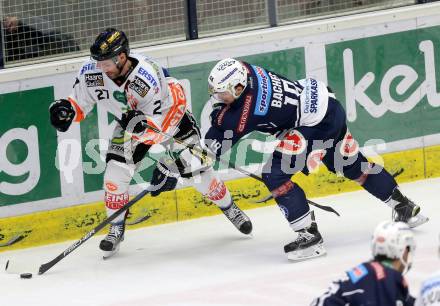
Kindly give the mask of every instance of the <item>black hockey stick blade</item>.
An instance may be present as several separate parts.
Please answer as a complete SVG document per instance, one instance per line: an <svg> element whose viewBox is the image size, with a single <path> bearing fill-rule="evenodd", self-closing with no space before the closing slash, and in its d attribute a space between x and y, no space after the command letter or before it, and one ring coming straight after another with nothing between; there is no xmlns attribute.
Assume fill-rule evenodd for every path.
<svg viewBox="0 0 440 306"><path fill-rule="evenodd" d="M22 240L28 236L25 234L19 234L15 236L8 241L3 243L0 243L0 247L6 247L14 244Z"/></svg>
<svg viewBox="0 0 440 306"><path fill-rule="evenodd" d="M149 215L144 215L146 216L139 217L132 221L128 221L127 219L126 224L126 225L131 226L141 223L151 218L151 216Z"/></svg>
<svg viewBox="0 0 440 306"><path fill-rule="evenodd" d="M393 174L391 175L395 178L398 177L400 175L404 172L404 168L402 168L398 170Z"/></svg>
<svg viewBox="0 0 440 306"><path fill-rule="evenodd" d="M330 206L326 206L319 204L307 199L307 201L309 204L319 208L325 211L331 212L335 214L339 217L340 217L340 214L335 210L331 207Z"/></svg>
<svg viewBox="0 0 440 306"><path fill-rule="evenodd" d="M330 207L323 206L319 204L307 200L308 202L310 202L308 203L327 211L333 212L339 216L341 215L335 210ZM253 200L250 202L258 204L265 203L270 200L273 199L273 195L271 194L268 195L258 200ZM403 170L405 169L401 168L391 175L395 178L402 174L405 171Z"/></svg>
<svg viewBox="0 0 440 306"><path fill-rule="evenodd" d="M113 220L127 210L133 205L150 192L152 190L146 189L140 193L112 215L100 223L100 224L90 231L80 239L67 248L64 252L60 254L52 260L46 263L41 265L38 272L39 275L43 274L64 258L71 253L89 239L102 229Z"/></svg>
<svg viewBox="0 0 440 306"><path fill-rule="evenodd" d="M244 174L261 182L263 182L263 179L259 176L240 167L238 167L230 161L226 161L221 158L217 156L215 156L215 160L223 164L228 166L228 167ZM329 212L334 212L337 216L341 215L335 210L331 207L318 204L307 199L307 202L311 205ZM190 148L192 152L195 152L201 155L209 157L210 154L207 151L197 147L194 146L190 147ZM273 198L273 194L271 194L266 197L260 200L254 201L254 203L263 203L268 201ZM186 144L185 142L181 141L179 142L182 143Z"/></svg>
<svg viewBox="0 0 440 306"><path fill-rule="evenodd" d="M325 211L334 213L335 214L340 217L340 214L334 209L332 207L319 204L308 199L306 199L309 205L311 205L321 209ZM259 200L251 201L254 203L255 203L259 204L264 203L274 198L272 194L269 195Z"/></svg>
<svg viewBox="0 0 440 306"><path fill-rule="evenodd" d="M268 195L258 200L251 200L252 204L253 203L259 204L264 203L272 199L273 199L273 195L271 194Z"/></svg>

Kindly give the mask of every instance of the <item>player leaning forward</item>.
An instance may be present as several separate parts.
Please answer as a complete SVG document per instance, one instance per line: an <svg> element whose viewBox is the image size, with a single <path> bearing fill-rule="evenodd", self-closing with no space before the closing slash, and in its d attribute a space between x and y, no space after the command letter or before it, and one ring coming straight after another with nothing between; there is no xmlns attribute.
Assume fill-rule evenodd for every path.
<svg viewBox="0 0 440 306"><path fill-rule="evenodd" d="M306 199L305 193L298 184L294 184L290 179L293 174L300 171L307 174L316 170L321 161L325 164L330 171L342 173L346 177L357 182L370 193L394 209L394 220L407 222L413 227L428 220L419 214L420 208L401 193L394 178L383 167L368 162L359 150L358 144L347 129L345 111L335 97L322 82L310 78L297 81L291 81L277 74L256 66L230 58L218 62L212 70L208 78L209 88L213 110L211 114L211 126L205 136L207 145L218 155L223 154L242 137L254 130L275 135L281 140L263 170L263 180L292 228L298 234L297 239L284 247L289 259L296 260L319 256L325 254L322 238Z"/></svg>
<svg viewBox="0 0 440 306"><path fill-rule="evenodd" d="M174 189L179 175L186 178L200 176L194 179L196 189L213 201L242 233L249 234L252 230L252 225L249 219L234 203L226 186L215 174L212 168L193 156L187 148L165 139L164 135L153 132L149 126L189 143L199 143L200 133L192 114L187 110L185 94L182 87L176 79L169 77L167 72L154 61L142 55L130 53L127 36L121 31L110 28L99 34L91 47L91 60L85 62L77 77L71 94L68 98L55 101L50 107L50 116L52 124L61 132L65 132L73 121L79 122L90 112L96 103L103 103L114 113L119 114L119 119L110 142L106 158L106 168L104 176L105 204L108 217L129 202L129 184L137 167L152 145L159 143L166 145L169 156L157 162L151 182L154 190L151 194L156 197L161 192ZM108 257L119 249L119 243L123 240L125 227L125 216L121 215L112 222L108 235L100 242L100 247ZM125 96L127 106L119 102L114 97Z"/></svg>

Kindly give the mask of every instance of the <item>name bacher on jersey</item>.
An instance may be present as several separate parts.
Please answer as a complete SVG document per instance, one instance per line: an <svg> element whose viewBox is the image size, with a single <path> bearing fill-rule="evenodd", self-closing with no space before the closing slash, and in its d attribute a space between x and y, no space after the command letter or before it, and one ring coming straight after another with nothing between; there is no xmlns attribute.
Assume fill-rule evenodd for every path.
<svg viewBox="0 0 440 306"><path fill-rule="evenodd" d="M238 101L229 107L225 107L213 116L213 124L223 130L235 130L237 134L247 133L251 130L256 130L275 134L281 130L302 126L311 126L320 122L325 115L327 110L328 92L327 87L322 83L314 79L304 79L297 81L291 81L263 68L245 63L243 63L248 72L249 78L249 82L248 87ZM226 112L229 114L225 122L224 116Z"/></svg>

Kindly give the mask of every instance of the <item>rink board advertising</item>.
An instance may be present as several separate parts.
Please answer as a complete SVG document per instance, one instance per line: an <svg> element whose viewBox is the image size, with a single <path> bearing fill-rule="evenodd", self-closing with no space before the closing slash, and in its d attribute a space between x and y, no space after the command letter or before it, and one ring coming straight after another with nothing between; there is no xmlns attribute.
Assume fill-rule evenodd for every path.
<svg viewBox="0 0 440 306"><path fill-rule="evenodd" d="M105 216L102 204L77 205L101 201L106 143L114 124L113 115L99 107L94 109L73 133L74 138L67 142L49 125L48 106L56 98L61 98L61 93L69 94L70 85L66 85L66 79L73 83L75 73L71 72L51 78L51 86L46 83L39 85L38 79L32 80L32 86L26 85L27 79L0 85L0 216L12 217L26 213L44 211L34 215L34 228L29 228L27 224L21 225L16 216L14 227L11 218L0 219L0 244L18 233L26 237L37 232L36 226L48 218L45 210L67 207L62 210L48 212L53 220L44 227L56 227L71 233L63 239L76 237L85 230L97 225ZM393 171L406 168L402 180L420 179L440 175L438 168L440 136L440 70L440 32L440 25L368 37L359 32L358 38L325 43L325 59L328 85L334 90L347 111L347 119L350 130L362 146L368 145L372 138L388 143L399 143L412 149L385 155L385 166ZM208 202L190 187L168 193L153 202L148 198L131 213L150 216L140 226L169 222L218 213ZM300 79L308 75L306 65L310 46L265 52L238 57L254 64L259 65L292 79ZM191 109L204 130L207 123L207 109L203 109L207 98L207 76L218 58L208 59L204 62L169 68L172 76L189 81L191 93ZM358 188L342 178L327 173L324 169L312 178L299 177L309 195L317 196ZM267 194L267 190L259 183L249 179L236 179L228 183L235 198L246 208L257 206L248 203L248 199L257 199ZM253 134L243 139L241 149L245 148L249 151L244 160L232 160L240 166L260 165L269 155L262 145L264 141L273 139L260 134ZM147 161L139 175L148 181L155 163ZM424 146L423 139L429 136L433 144ZM322 193L316 193L314 186L322 186ZM58 240L56 236L45 240L53 243ZM315 37L317 41L326 34L320 34ZM232 151L231 156L235 156L238 145ZM324 187L328 182L335 183L330 187ZM421 145L413 145L422 139ZM19 91L10 88L24 89Z"/></svg>

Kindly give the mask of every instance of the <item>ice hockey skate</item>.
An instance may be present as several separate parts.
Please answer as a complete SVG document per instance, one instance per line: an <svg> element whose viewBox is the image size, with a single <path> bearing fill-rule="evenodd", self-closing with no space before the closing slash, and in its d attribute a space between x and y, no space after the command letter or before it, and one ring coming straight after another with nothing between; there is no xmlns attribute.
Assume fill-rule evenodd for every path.
<svg viewBox="0 0 440 306"><path fill-rule="evenodd" d="M222 211L225 215L233 224L238 230L244 234L249 235L252 231L252 224L248 216L233 202L232 203L228 208L224 209L222 209Z"/></svg>
<svg viewBox="0 0 440 306"><path fill-rule="evenodd" d="M399 221L407 223L411 228L416 227L429 221L429 218L424 216L425 215L420 214L420 207L413 202L402 194L398 188L395 188L391 197L391 199L394 203L393 209L393 213L392 217L395 222Z"/></svg>
<svg viewBox="0 0 440 306"><path fill-rule="evenodd" d="M313 220L311 226L307 228L297 231L298 235L296 240L284 246L284 250L287 255L287 258L292 261L300 261L309 259L325 255L326 251L323 245L323 240L321 234L319 233L317 225L312 214Z"/></svg>
<svg viewBox="0 0 440 306"><path fill-rule="evenodd" d="M100 243L99 247L103 252L103 259L106 259L111 257L117 253L119 249L120 245L120 243L124 240L125 224L123 223L119 223L115 224L111 224L109 229L109 233L107 235Z"/></svg>

